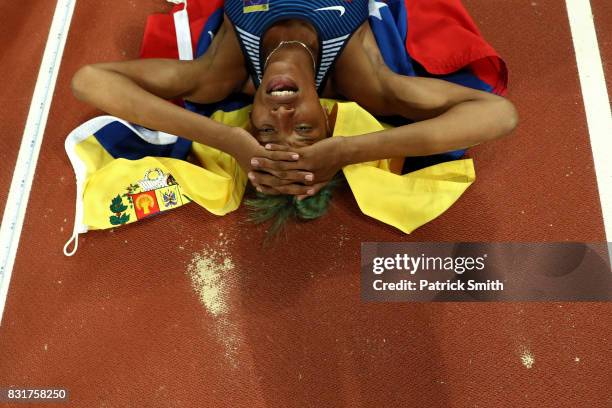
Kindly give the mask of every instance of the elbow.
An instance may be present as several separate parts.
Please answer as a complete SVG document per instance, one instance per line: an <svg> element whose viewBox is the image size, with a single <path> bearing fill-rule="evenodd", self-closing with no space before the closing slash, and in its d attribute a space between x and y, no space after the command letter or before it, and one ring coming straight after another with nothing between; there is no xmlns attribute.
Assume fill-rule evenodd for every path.
<svg viewBox="0 0 612 408"><path fill-rule="evenodd" d="M92 80L95 78L96 72L97 69L92 65L85 65L78 70L74 75L71 82L71 87L73 95L78 99L82 101L88 101L88 93L91 89Z"/></svg>
<svg viewBox="0 0 612 408"><path fill-rule="evenodd" d="M508 135L514 131L518 126L519 122L519 115L517 110L513 103L506 99L502 101L503 104L500 109L501 111L500 120L501 118L502 136Z"/></svg>

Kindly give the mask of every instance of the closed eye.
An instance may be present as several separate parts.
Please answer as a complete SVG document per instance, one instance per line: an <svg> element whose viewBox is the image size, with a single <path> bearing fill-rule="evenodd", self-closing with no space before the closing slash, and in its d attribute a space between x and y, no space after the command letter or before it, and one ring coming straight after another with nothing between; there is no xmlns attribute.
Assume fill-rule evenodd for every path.
<svg viewBox="0 0 612 408"><path fill-rule="evenodd" d="M259 135L268 136L272 135L276 133L276 129L272 127L263 127L256 130Z"/></svg>

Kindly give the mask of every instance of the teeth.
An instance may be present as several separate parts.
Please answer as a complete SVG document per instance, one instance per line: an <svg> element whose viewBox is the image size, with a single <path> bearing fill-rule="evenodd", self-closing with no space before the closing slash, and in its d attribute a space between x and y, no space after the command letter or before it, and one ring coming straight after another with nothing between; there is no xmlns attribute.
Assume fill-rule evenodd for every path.
<svg viewBox="0 0 612 408"><path fill-rule="evenodd" d="M286 90L282 91L273 91L272 90L271 95L276 96L288 96L293 95L297 92L294 91Z"/></svg>

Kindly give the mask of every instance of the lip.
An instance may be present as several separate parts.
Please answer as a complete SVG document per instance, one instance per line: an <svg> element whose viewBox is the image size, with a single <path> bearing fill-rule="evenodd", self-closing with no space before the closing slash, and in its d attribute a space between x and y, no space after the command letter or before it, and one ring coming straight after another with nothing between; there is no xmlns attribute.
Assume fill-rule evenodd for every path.
<svg viewBox="0 0 612 408"><path fill-rule="evenodd" d="M297 84L293 79L286 75L279 75L272 77L269 81L267 85L266 91L269 95L272 91L284 88L288 88L295 89L296 92L299 92L299 88Z"/></svg>
<svg viewBox="0 0 612 408"><path fill-rule="evenodd" d="M267 94L266 97L270 102L276 105L293 105L293 104L297 99L298 98L297 94L284 96L274 95Z"/></svg>
<svg viewBox="0 0 612 408"><path fill-rule="evenodd" d="M292 104L297 100L299 92L299 88L296 82L290 77L286 75L278 75L271 78L268 82L266 88L266 92L265 96L271 103L278 104ZM291 95L272 95L271 92L278 90L284 88L289 88L296 91Z"/></svg>

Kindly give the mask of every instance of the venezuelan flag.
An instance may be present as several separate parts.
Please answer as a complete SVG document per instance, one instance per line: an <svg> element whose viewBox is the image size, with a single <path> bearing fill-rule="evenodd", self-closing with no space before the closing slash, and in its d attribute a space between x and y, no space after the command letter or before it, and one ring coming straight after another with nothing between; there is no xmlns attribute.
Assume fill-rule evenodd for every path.
<svg viewBox="0 0 612 408"><path fill-rule="evenodd" d="M215 215L224 215L235 210L240 205L246 184L246 176L232 156L221 151L162 132L153 131L110 116L102 116L90 120L72 131L65 140L65 148L76 175L76 206L73 236L64 249L66 256L76 252L76 242L73 251L68 252L67 247L72 240L77 240L78 235L91 230L107 229L133 223L146 218L164 213L194 201ZM224 112L212 117L224 117ZM248 118L246 110L242 115Z"/></svg>
<svg viewBox="0 0 612 408"><path fill-rule="evenodd" d="M70 256L75 250L68 252L69 243L79 235L90 230L111 228L136 222L174 209L193 201L214 214L225 215L239 208L247 183L247 177L233 157L216 149L196 143L186 142L176 136L143 128L108 115L90 120L70 133L65 142L65 147L75 172L77 184L75 226L72 239L66 244L65 253ZM363 213L408 233L439 216L455 203L475 180L473 161L469 159L445 162L403 175L392 172L390 159L347 166L343 171L359 206ZM380 122L357 104L322 99L321 103L330 111L336 105L338 110L333 136L350 137L383 130L388 127ZM249 120L250 105L230 112L218 111L211 115L212 119L231 126L246 127Z"/></svg>

